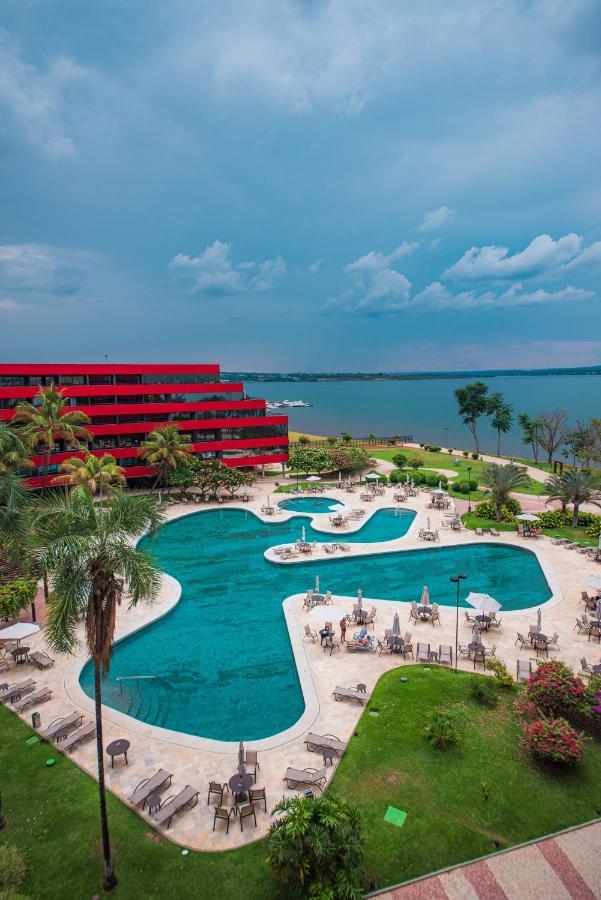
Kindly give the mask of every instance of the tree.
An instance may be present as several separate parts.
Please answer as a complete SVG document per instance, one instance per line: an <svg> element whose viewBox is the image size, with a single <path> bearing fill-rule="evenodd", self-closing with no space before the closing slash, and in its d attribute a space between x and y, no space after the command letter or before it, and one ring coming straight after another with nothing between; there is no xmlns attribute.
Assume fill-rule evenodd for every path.
<svg viewBox="0 0 601 900"><path fill-rule="evenodd" d="M345 799L332 794L311 798L301 797L283 798L275 807L272 813L283 813L270 827L267 840L267 862L288 893L302 897L326 898L332 900L359 900L364 894L364 876L363 863L364 849L363 824L359 808Z"/></svg>
<svg viewBox="0 0 601 900"><path fill-rule="evenodd" d="M11 472L17 474L24 470L34 469L34 465L28 457L26 444L15 430L4 423L0 423L0 474Z"/></svg>
<svg viewBox="0 0 601 900"><path fill-rule="evenodd" d="M298 439L299 444L303 447L306 447L310 442L309 438L308 437L304 435L300 435Z"/></svg>
<svg viewBox="0 0 601 900"><path fill-rule="evenodd" d="M589 423L585 423L578 421L575 427L567 432L565 440L566 445L565 456L571 455L574 467L576 464L576 460L580 458L583 468L589 468L591 461L597 457L599 449L599 443L601 439L601 430L599 427L601 420L592 419ZM594 422L598 423L597 427Z"/></svg>
<svg viewBox="0 0 601 900"><path fill-rule="evenodd" d="M87 451L83 458L75 457L70 458L60 465L59 469L63 474L54 478L53 484L84 485L94 495L100 491L101 499L103 494L108 495L113 487L120 487L126 484L125 469L117 464L116 459L110 454L104 454L99 457Z"/></svg>
<svg viewBox="0 0 601 900"><path fill-rule="evenodd" d="M112 863L105 793L101 676L109 671L114 636L117 607L127 593L131 608L143 600L151 601L156 597L160 584L160 573L154 566L149 555L132 545L132 541L146 530L156 528L162 520L157 499L152 495L134 495L117 492L104 507L98 506L87 488L78 486L66 498L60 495L40 500L36 513L35 546L44 570L50 573L52 586L46 632L47 643L55 653L71 653L78 643L77 624L84 619L86 644L94 665L94 691L96 726L96 742L100 811L106 890L112 889L117 882Z"/></svg>
<svg viewBox="0 0 601 900"><path fill-rule="evenodd" d="M34 602L37 591L37 580L25 577L18 577L4 583L0 583L0 617L6 619L14 618L26 607Z"/></svg>
<svg viewBox="0 0 601 900"><path fill-rule="evenodd" d="M561 500L563 510L567 503L571 503L573 507L572 527L577 527L579 523L579 508L584 503L589 503L601 508L601 493L598 480L590 472L583 470L565 471L562 475L549 478L546 483L549 488L548 502L552 500Z"/></svg>
<svg viewBox="0 0 601 900"><path fill-rule="evenodd" d="M51 453L54 448L56 439L60 438L79 449L82 445L79 441L88 442L92 439L92 435L84 426L89 423L89 417L80 411L71 409L63 393L52 385L47 388L40 388L34 402L23 401L18 404L12 422L33 450L39 448L45 450L45 459L42 480L42 491L45 490Z"/></svg>
<svg viewBox="0 0 601 900"><path fill-rule="evenodd" d="M377 435L374 433L370 433L368 437L368 440L373 443L375 443L377 440Z"/></svg>
<svg viewBox="0 0 601 900"><path fill-rule="evenodd" d="M221 487L233 497L238 490L243 486L251 486L255 481L255 476L251 473L245 472L236 467L229 467L222 463L223 471L221 477Z"/></svg>
<svg viewBox="0 0 601 900"><path fill-rule="evenodd" d="M553 455L565 442L568 433L566 428L567 414L564 410L557 410L550 412L539 412L536 418L538 425L538 443L548 454L548 464L552 463Z"/></svg>
<svg viewBox="0 0 601 900"><path fill-rule="evenodd" d="M480 453L480 448L477 430L477 423L479 418L488 411L488 388L482 381L477 381L455 390L454 394L458 404L458 411L464 424L468 426L472 434L475 444L476 451Z"/></svg>
<svg viewBox="0 0 601 900"><path fill-rule="evenodd" d="M289 466L293 471L306 473L314 471L321 473L322 471L331 470L333 466L332 451L321 448L306 448L295 451L290 455Z"/></svg>
<svg viewBox="0 0 601 900"><path fill-rule="evenodd" d="M151 432L143 443L139 455L146 460L147 464L157 470L157 478L155 484L161 483L167 487L170 471L176 469L178 465L188 460L193 451L190 446L189 439L183 435L175 424L170 424Z"/></svg>
<svg viewBox="0 0 601 900"><path fill-rule="evenodd" d="M489 402L488 411L491 418L491 427L497 431L497 456L501 456L501 433L505 434L510 431L513 425L513 407L505 402L501 393L495 393L490 397Z"/></svg>
<svg viewBox="0 0 601 900"><path fill-rule="evenodd" d="M416 471L424 465L424 459L416 456L409 459L409 466Z"/></svg>
<svg viewBox="0 0 601 900"><path fill-rule="evenodd" d="M534 461L538 462L540 427L538 419L529 417L527 413L521 413L518 417L519 424L522 429L522 443L531 446Z"/></svg>
<svg viewBox="0 0 601 900"><path fill-rule="evenodd" d="M392 461L400 470L406 465L407 461L407 456L401 453L397 453L392 457Z"/></svg>
<svg viewBox="0 0 601 900"><path fill-rule="evenodd" d="M351 443L353 439L351 434L349 433L342 433L342 440L345 444L349 444Z"/></svg>
<svg viewBox="0 0 601 900"><path fill-rule="evenodd" d="M491 497L496 509L496 521L500 522L502 518L502 508L513 491L518 491L527 484L526 468L512 463L505 465L490 463L483 469L482 480L490 489Z"/></svg>
<svg viewBox="0 0 601 900"><path fill-rule="evenodd" d="M337 442L337 438L331 436L327 438L327 441L330 446L334 446Z"/></svg>

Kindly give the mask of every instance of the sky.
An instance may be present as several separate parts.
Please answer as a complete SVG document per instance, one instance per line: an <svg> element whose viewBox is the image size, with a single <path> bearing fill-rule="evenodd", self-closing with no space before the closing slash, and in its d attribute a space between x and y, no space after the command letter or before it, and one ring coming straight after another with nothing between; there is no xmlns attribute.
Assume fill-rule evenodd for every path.
<svg viewBox="0 0 601 900"><path fill-rule="evenodd" d="M0 355L4 361L217 361L226 369L270 371L389 371L601 364L601 4L596 0L224 0L88 0L3 0L0 11Z"/></svg>

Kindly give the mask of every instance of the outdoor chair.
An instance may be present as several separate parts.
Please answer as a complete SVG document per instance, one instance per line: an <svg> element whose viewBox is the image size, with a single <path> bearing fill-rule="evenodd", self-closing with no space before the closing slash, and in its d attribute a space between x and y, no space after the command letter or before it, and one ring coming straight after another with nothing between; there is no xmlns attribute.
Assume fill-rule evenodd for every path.
<svg viewBox="0 0 601 900"><path fill-rule="evenodd" d="M45 687L33 693L26 694L26 697L13 701L13 706L16 712L22 712L29 706L48 701L53 693L52 689Z"/></svg>
<svg viewBox="0 0 601 900"><path fill-rule="evenodd" d="M256 781L256 773L259 768L260 770L260 765L258 761L258 752L255 750L245 750L245 766L250 767L248 766L253 766L253 776Z"/></svg>
<svg viewBox="0 0 601 900"><path fill-rule="evenodd" d="M530 635L538 633L539 631L538 625L534 624L530 624L529 627L529 633Z"/></svg>
<svg viewBox="0 0 601 900"><path fill-rule="evenodd" d="M385 631L384 639L384 643L388 643L390 639L393 635L393 629L388 627Z"/></svg>
<svg viewBox="0 0 601 900"><path fill-rule="evenodd" d="M340 652L341 648L340 642L332 638L328 638L323 645L323 650L324 654L328 649L330 652L330 656L336 651Z"/></svg>
<svg viewBox="0 0 601 900"><path fill-rule="evenodd" d="M95 722L88 722L77 730L69 734L61 743L61 748L63 752L68 750L71 754L79 742L95 737L96 731Z"/></svg>
<svg viewBox="0 0 601 900"><path fill-rule="evenodd" d="M254 818L254 826L256 827L257 824L256 819L256 815L254 805L251 803L244 806L240 807L239 812L240 828L242 832L244 830L243 825L243 820L250 817Z"/></svg>
<svg viewBox="0 0 601 900"><path fill-rule="evenodd" d="M590 626L587 619L586 615L583 614L581 619L576 618L576 623L573 630L578 629L579 633L588 633L590 630Z"/></svg>
<svg viewBox="0 0 601 900"><path fill-rule="evenodd" d="M223 801L224 791L228 790L227 784L223 784L214 781L210 781L209 786L207 802L207 805L210 805L211 795L214 794L218 797L218 807L220 807Z"/></svg>
<svg viewBox="0 0 601 900"><path fill-rule="evenodd" d="M430 643L426 644L418 641L417 648L417 662L426 661L424 662L429 662L430 658Z"/></svg>
<svg viewBox="0 0 601 900"><path fill-rule="evenodd" d="M499 537L500 536L500 532L496 529L495 528L491 528L490 531L491 536Z"/></svg>
<svg viewBox="0 0 601 900"><path fill-rule="evenodd" d="M377 650L380 656L384 653L392 653L392 645L388 643L383 643L379 640L377 640Z"/></svg>
<svg viewBox="0 0 601 900"><path fill-rule="evenodd" d="M314 643L318 636L318 634L315 630L311 629L309 625L306 623L305 628L304 640L306 638L310 638L312 641Z"/></svg>
<svg viewBox="0 0 601 900"><path fill-rule="evenodd" d="M584 677L589 678L594 674L592 669L587 662L586 658L582 657L580 661L581 663L581 670L580 675Z"/></svg>
<svg viewBox="0 0 601 900"><path fill-rule="evenodd" d="M40 651L29 654L29 662L30 662L37 666L40 670L52 667L55 663L54 659L51 658L41 651Z"/></svg>
<svg viewBox="0 0 601 900"><path fill-rule="evenodd" d="M308 750L314 752L320 752L324 749L332 749L339 753L343 752L347 745L334 735L329 734L323 735L318 735L310 732L305 739L305 744Z"/></svg>
<svg viewBox="0 0 601 900"><path fill-rule="evenodd" d="M254 805L255 802L264 802L264 810L266 813L266 792L265 788L252 788L249 793L250 802Z"/></svg>
<svg viewBox="0 0 601 900"><path fill-rule="evenodd" d="M555 650L559 650L558 641L559 635L556 631L547 643L548 648Z"/></svg>
<svg viewBox="0 0 601 900"><path fill-rule="evenodd" d="M435 626L437 622L439 626L442 627L440 616L438 609L433 609L430 618L430 620L433 626Z"/></svg>
<svg viewBox="0 0 601 900"><path fill-rule="evenodd" d="M164 825L168 829L174 816L179 812L187 808L191 808L197 804L199 792L187 784L178 794L167 799L153 817L155 821L158 825Z"/></svg>
<svg viewBox="0 0 601 900"><path fill-rule="evenodd" d="M494 643L490 649L486 648L485 649L485 656L488 657L495 657L496 653L496 643L495 645Z"/></svg>
<svg viewBox="0 0 601 900"><path fill-rule="evenodd" d="M411 638L406 636L403 643L402 652L404 658L407 654L411 654L411 655L414 660L414 650L413 645L411 641Z"/></svg>
<svg viewBox="0 0 601 900"><path fill-rule="evenodd" d="M233 810L222 807L216 807L214 814L213 831L215 831L215 827L217 820L221 820L226 822L226 834L229 834L230 817Z"/></svg>
<svg viewBox="0 0 601 900"><path fill-rule="evenodd" d="M69 730L79 727L83 719L83 715L79 713L75 712L68 716L59 718L51 722L48 727L41 735L42 739L47 740L51 740L55 739L60 740L68 735Z"/></svg>
<svg viewBox="0 0 601 900"><path fill-rule="evenodd" d="M495 613L491 613L490 616L489 629L496 629L502 633L502 618L497 618Z"/></svg>
<svg viewBox="0 0 601 900"><path fill-rule="evenodd" d="M477 661L482 664L484 668L486 656L486 650L476 650L472 652L473 666L475 671Z"/></svg>
<svg viewBox="0 0 601 900"><path fill-rule="evenodd" d="M289 767L286 772L284 778L289 789L295 789L300 785L307 785L313 787L317 787L322 791L327 779L328 768L324 767L319 770L311 768L303 769L296 769Z"/></svg>
<svg viewBox="0 0 601 900"><path fill-rule="evenodd" d="M529 651L531 648L531 643L530 638L525 638L522 634L518 632L516 640L514 646L520 643L520 649L527 648Z"/></svg>
<svg viewBox="0 0 601 900"><path fill-rule="evenodd" d="M530 661L522 660L517 659L517 676L516 680L519 682L526 682L530 679L532 672L532 665Z"/></svg>
<svg viewBox="0 0 601 900"><path fill-rule="evenodd" d="M5 648L0 647L0 670L10 667L10 662Z"/></svg>
<svg viewBox="0 0 601 900"><path fill-rule="evenodd" d="M142 802L143 809L149 795L161 789L167 787L171 784L172 774L168 773L160 768L154 775L141 781L136 787L129 799L130 803L135 806Z"/></svg>
<svg viewBox="0 0 601 900"><path fill-rule="evenodd" d="M462 656L469 656L469 647L462 645L458 644L458 655Z"/></svg>
<svg viewBox="0 0 601 900"><path fill-rule="evenodd" d="M484 532L483 533L483 529L478 527L478 528L475 529L475 534L478 536L483 536Z"/></svg>
<svg viewBox="0 0 601 900"><path fill-rule="evenodd" d="M544 652L548 658L548 642L541 640L534 640L532 643L534 649L536 650L537 659L540 653Z"/></svg>
<svg viewBox="0 0 601 900"><path fill-rule="evenodd" d="M417 604L414 600L411 604L409 619L409 621L413 621L417 624L419 621L419 616L417 606Z"/></svg>
<svg viewBox="0 0 601 900"><path fill-rule="evenodd" d="M29 691L32 691L35 686L36 682L30 678L25 681L11 685L7 685L4 689L0 690L0 702L12 701L19 698L23 694Z"/></svg>
<svg viewBox="0 0 601 900"><path fill-rule="evenodd" d="M475 622L475 617L471 616L467 610L464 611L466 623L467 624L472 628Z"/></svg>
<svg viewBox="0 0 601 900"><path fill-rule="evenodd" d="M438 662L441 664L447 664L452 665L452 647L449 645L439 645L438 658Z"/></svg>

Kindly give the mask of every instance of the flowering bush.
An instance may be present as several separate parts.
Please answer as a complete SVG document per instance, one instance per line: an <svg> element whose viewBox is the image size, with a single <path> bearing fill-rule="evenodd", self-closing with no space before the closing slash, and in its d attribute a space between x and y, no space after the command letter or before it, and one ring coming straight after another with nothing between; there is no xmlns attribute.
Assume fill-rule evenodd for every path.
<svg viewBox="0 0 601 900"><path fill-rule="evenodd" d="M563 718L551 719L544 718L525 723L522 740L522 747L538 758L544 761L570 765L579 760L583 753L585 737L583 733L575 729Z"/></svg>
<svg viewBox="0 0 601 900"><path fill-rule="evenodd" d="M508 498L502 509L502 521L507 522L511 522L515 521L515 517L521 510L521 506L518 501L513 498ZM496 507L494 503L485 501L478 504L476 508L477 515L482 518L494 520L496 517Z"/></svg>
<svg viewBox="0 0 601 900"><path fill-rule="evenodd" d="M528 699L546 715L561 715L572 718L581 714L586 703L586 686L580 678L573 675L572 671L562 662L553 660L541 664L531 677L526 686L526 694Z"/></svg>

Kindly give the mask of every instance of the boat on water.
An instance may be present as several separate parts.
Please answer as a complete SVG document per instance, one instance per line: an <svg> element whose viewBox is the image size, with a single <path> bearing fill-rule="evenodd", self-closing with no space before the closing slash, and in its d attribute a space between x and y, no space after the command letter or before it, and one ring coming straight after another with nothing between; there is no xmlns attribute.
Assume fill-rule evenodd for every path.
<svg viewBox="0 0 601 900"><path fill-rule="evenodd" d="M312 406L312 404L299 400L292 401L286 400L280 401L266 401L267 408L273 409L282 408L294 408L305 407L307 408Z"/></svg>

